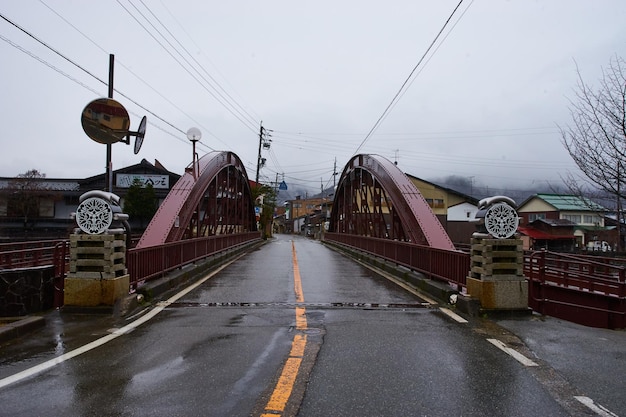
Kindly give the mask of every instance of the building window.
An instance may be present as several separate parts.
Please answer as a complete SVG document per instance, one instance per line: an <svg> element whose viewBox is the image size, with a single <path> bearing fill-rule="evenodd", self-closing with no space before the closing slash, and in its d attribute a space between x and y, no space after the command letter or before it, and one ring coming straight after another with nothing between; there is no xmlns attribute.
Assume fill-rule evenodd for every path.
<svg viewBox="0 0 626 417"><path fill-rule="evenodd" d="M432 208L445 208L444 201L443 199L437 199L427 198L425 199L428 205Z"/></svg>
<svg viewBox="0 0 626 417"><path fill-rule="evenodd" d="M584 224L589 224L598 225L600 224L600 220L599 216L593 215L584 215L583 218Z"/></svg>
<svg viewBox="0 0 626 417"><path fill-rule="evenodd" d="M533 222L533 221L546 218L546 214L544 213L533 213L529 214L529 222Z"/></svg>
<svg viewBox="0 0 626 417"><path fill-rule="evenodd" d="M581 223L581 215L564 214L562 217L563 219L568 220L574 223L579 224Z"/></svg>
<svg viewBox="0 0 626 417"><path fill-rule="evenodd" d="M54 201L51 199L45 199L41 198L39 202L39 217L46 218L53 218L54 216Z"/></svg>

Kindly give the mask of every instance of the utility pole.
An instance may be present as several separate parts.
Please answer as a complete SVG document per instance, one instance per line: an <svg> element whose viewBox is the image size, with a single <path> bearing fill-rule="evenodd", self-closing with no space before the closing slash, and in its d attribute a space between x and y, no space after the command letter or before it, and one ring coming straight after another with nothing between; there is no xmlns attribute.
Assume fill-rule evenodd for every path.
<svg viewBox="0 0 626 417"><path fill-rule="evenodd" d="M259 174L261 166L265 165L265 159L261 157L261 151L262 147L265 149L269 149L271 140L271 134L266 132L272 132L272 130L268 130L264 128L261 122L259 133L259 143L258 150L257 167L255 181L258 185L259 181Z"/></svg>
<svg viewBox="0 0 626 417"><path fill-rule="evenodd" d="M112 144L108 143L106 150L106 157L105 180L105 191L113 192L113 183L112 160ZM108 98L113 98L114 86L113 84L114 80L114 55L110 53L109 58L109 73L108 94Z"/></svg>

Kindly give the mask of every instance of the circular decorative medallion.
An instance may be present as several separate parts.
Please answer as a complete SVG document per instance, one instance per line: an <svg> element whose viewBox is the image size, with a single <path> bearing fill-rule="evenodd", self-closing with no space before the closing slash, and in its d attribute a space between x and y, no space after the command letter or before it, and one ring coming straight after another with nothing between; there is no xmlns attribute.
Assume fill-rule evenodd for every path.
<svg viewBox="0 0 626 417"><path fill-rule="evenodd" d="M112 209L109 203L103 199L95 197L88 198L79 204L76 213L76 218L79 228L84 232L90 234L100 234L106 231L112 223L113 215Z"/></svg>
<svg viewBox="0 0 626 417"><path fill-rule="evenodd" d="M487 231L496 238L503 239L510 238L517 230L519 223L519 219L515 210L507 204L501 203L497 203L490 207L485 214L484 220Z"/></svg>

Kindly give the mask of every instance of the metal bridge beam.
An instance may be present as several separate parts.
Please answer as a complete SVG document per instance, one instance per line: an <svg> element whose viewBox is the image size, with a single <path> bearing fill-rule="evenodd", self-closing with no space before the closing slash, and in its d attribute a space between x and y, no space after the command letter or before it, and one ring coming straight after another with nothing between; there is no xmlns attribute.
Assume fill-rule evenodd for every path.
<svg viewBox="0 0 626 417"><path fill-rule="evenodd" d="M331 216L330 231L335 232L405 241L447 250L455 250L454 245L441 224L420 192L407 176L398 169L396 165L380 156L359 154L353 157L344 169L336 192Z"/></svg>
<svg viewBox="0 0 626 417"><path fill-rule="evenodd" d="M192 166L187 167L185 173L173 187L161 205L138 243L137 248L154 246L185 239L222 234L229 234L256 231L256 222L250 186L245 169L240 159L233 152L220 152L216 151L204 155L197 163L198 168L195 176Z"/></svg>

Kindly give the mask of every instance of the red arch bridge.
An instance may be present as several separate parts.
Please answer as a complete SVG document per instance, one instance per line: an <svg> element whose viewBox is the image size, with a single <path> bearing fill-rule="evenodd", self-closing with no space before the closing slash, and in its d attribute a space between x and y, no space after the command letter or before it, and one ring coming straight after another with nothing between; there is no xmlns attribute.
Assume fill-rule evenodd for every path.
<svg viewBox="0 0 626 417"><path fill-rule="evenodd" d="M419 273L427 280L442 283L446 294L465 292L467 277L472 265L471 254L457 249L417 188L394 164L380 156L360 154L353 157L344 168L334 197L329 230L322 238L324 242ZM240 159L233 152L216 152L207 154L188 167L163 202L135 248L127 249L126 260L132 292L147 282L161 277L181 267L261 242L261 235L257 228L251 189L246 171ZM524 253L524 272L529 284L529 307L538 312L597 327L626 328L626 268L606 259L577 257L543 251ZM68 244L61 242L56 251L56 277L62 281ZM6 263L12 256L1 255L0 263Z"/></svg>

